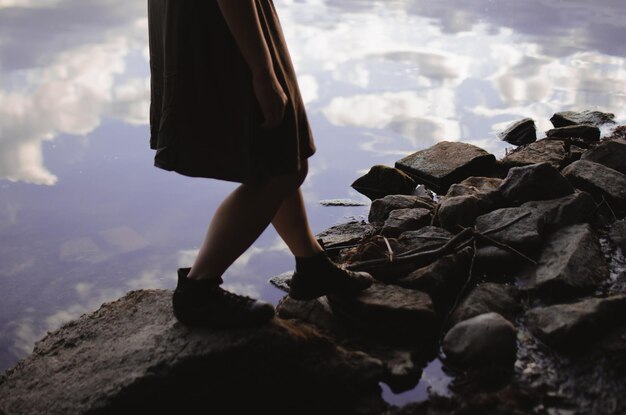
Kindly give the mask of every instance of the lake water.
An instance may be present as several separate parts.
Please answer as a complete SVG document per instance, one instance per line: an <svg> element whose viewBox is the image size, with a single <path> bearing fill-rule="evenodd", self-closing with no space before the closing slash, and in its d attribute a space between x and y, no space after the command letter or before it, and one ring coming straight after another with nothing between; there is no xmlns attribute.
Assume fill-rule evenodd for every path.
<svg viewBox="0 0 626 415"><path fill-rule="evenodd" d="M14 365L48 331L136 288L174 288L176 267L191 265L216 206L237 184L207 179L189 178L155 168L148 138L149 79L148 75L146 1L98 0L0 0L0 341L0 371ZM622 0L434 1L406 0L274 0L297 72L318 151L310 161L310 173L303 189L314 233L334 224L365 217L369 206L326 207L319 200L338 198L368 201L349 186L374 164L392 165L397 159L442 140L459 140L480 146L500 157L506 149L494 134L510 122L527 116L535 119L540 133L550 128L549 118L555 111L593 109L614 112L618 121L626 120L626 29L626 6ZM270 277L293 268L295 261L271 226L225 274L227 288L276 303L283 294L266 282ZM402 402L423 396L427 386L443 382L431 366L417 392L396 397L384 392L389 401Z"/></svg>

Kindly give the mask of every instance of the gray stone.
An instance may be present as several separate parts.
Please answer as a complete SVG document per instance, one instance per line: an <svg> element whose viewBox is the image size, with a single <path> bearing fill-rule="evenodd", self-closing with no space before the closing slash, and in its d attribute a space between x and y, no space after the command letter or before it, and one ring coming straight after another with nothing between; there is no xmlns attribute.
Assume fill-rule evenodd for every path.
<svg viewBox="0 0 626 415"><path fill-rule="evenodd" d="M586 160L580 160L571 164L564 169L562 173L574 186L591 194L597 197L604 196L614 209L619 210L626 209L626 176L618 171L598 163Z"/></svg>
<svg viewBox="0 0 626 415"><path fill-rule="evenodd" d="M615 327L616 322L623 321L623 316L626 311L626 295L620 294L604 298L590 298L570 304L560 304L532 309L526 313L527 324L533 334L550 346L562 350L569 350L584 347L597 340L600 336L609 332Z"/></svg>
<svg viewBox="0 0 626 415"><path fill-rule="evenodd" d="M550 120L555 128L563 127L571 125L589 124L590 125L597 126L609 123L614 123L614 114L586 110L581 112L569 111L558 112L553 115Z"/></svg>
<svg viewBox="0 0 626 415"><path fill-rule="evenodd" d="M527 290L539 290L551 296L558 298L590 290L609 277L609 271L598 241L597 236L588 223L570 225L560 229L549 236L544 245L537 266L532 268L528 273L520 278L520 288Z"/></svg>
<svg viewBox="0 0 626 415"><path fill-rule="evenodd" d="M398 209L409 208L421 208L433 210L436 204L431 200L420 196L404 195L389 195L382 198L374 200L371 205L368 216L368 221L371 223L382 223L387 219L391 211Z"/></svg>
<svg viewBox="0 0 626 415"><path fill-rule="evenodd" d="M269 282L277 288L287 293L289 292L290 288L290 282L293 275L293 271L288 271L270 278Z"/></svg>
<svg viewBox="0 0 626 415"><path fill-rule="evenodd" d="M325 296L309 301L301 301L293 300L290 296L286 296L281 299L276 307L276 311L279 317L285 319L297 319L311 324L323 333L330 335L334 338L345 338L346 334L345 328L338 320L334 314Z"/></svg>
<svg viewBox="0 0 626 415"><path fill-rule="evenodd" d="M600 129L596 126L592 125L579 124L575 125L571 125L552 129L546 132L546 136L552 138L579 138L583 139L587 141L598 141L600 138Z"/></svg>
<svg viewBox="0 0 626 415"><path fill-rule="evenodd" d="M434 226L426 226L418 230L404 232L397 240L400 252L405 252L411 250L421 250L419 251L434 249L443 244L453 236L451 233L444 229Z"/></svg>
<svg viewBox="0 0 626 415"><path fill-rule="evenodd" d="M0 381L0 412L16 414L121 413L157 413L212 412L216 408L227 408L234 413L302 407L309 413L337 410L337 403L323 405L322 400L339 400L341 411L349 411L358 396L371 396L382 377L382 363L362 353L347 352L313 330L302 325L277 318L263 326L249 329L225 330L191 329L182 325L173 317L170 290L141 290L130 292L123 297L64 325L36 343L33 353L4 374ZM280 401L275 398L274 390L282 391Z"/></svg>
<svg viewBox="0 0 626 415"><path fill-rule="evenodd" d="M514 324L517 313L522 309L517 298L518 291L514 286L488 282L477 285L461 302L450 317L450 324L454 325L460 322L479 315L491 312L496 312Z"/></svg>
<svg viewBox="0 0 626 415"><path fill-rule="evenodd" d="M587 192L576 190L575 192L566 196L558 198L546 200L524 202L521 207L532 209L536 215L541 215L541 220L542 224L541 229L545 232L550 232L564 226L570 225L576 223L592 221L594 218L597 210L593 199Z"/></svg>
<svg viewBox="0 0 626 415"><path fill-rule="evenodd" d="M495 157L481 148L467 143L443 141L427 149L418 151L395 162L395 167L407 173L419 183L423 183L441 194L446 192L449 186L471 176L490 176L495 164Z"/></svg>
<svg viewBox="0 0 626 415"><path fill-rule="evenodd" d="M595 147L583 153L581 159L598 163L622 173L622 174L626 174L626 141L618 139L619 140L605 140Z"/></svg>
<svg viewBox="0 0 626 415"><path fill-rule="evenodd" d="M489 193L498 189L502 182L502 179L493 177L488 177L472 176L460 182L451 185L446 194L445 197L451 197L473 195Z"/></svg>
<svg viewBox="0 0 626 415"><path fill-rule="evenodd" d="M346 223L333 226L328 228L316 235L316 237L322 240L323 245L326 249L356 244L366 237L373 235L377 232L377 229L364 221L351 221Z"/></svg>
<svg viewBox="0 0 626 415"><path fill-rule="evenodd" d="M476 316L455 325L445 336L442 346L447 358L456 363L464 366L501 365L510 365L515 361L517 350L517 333L515 327L503 317L494 312Z"/></svg>
<svg viewBox="0 0 626 415"><path fill-rule="evenodd" d="M386 236L395 237L406 231L415 230L430 224L432 217L432 213L430 209L418 208L405 208L391 211L388 217L385 221L381 233Z"/></svg>
<svg viewBox="0 0 626 415"><path fill-rule="evenodd" d="M499 191L505 201L510 204L517 205L527 201L552 199L562 197L570 194L574 192L574 188L565 177L562 176L558 169L546 162L543 163L533 164L521 167L515 167L510 169L506 177L500 186Z"/></svg>
<svg viewBox="0 0 626 415"><path fill-rule="evenodd" d="M501 161L505 168L509 168L547 162L558 169L562 168L568 153L567 148L564 142L559 140L550 140L542 139L530 144L518 148L504 157Z"/></svg>
<svg viewBox="0 0 626 415"><path fill-rule="evenodd" d="M352 325L372 334L377 335L387 336L398 341L415 342L430 342L437 336L437 319L430 296L426 293L397 286L378 283L374 283L371 287L351 296L332 294L327 297L332 308L335 313L348 319Z"/></svg>
<svg viewBox="0 0 626 415"><path fill-rule="evenodd" d="M497 134L500 139L501 140L517 146L530 143L536 141L536 129L534 121L530 118L524 118L524 119L514 122L507 126L507 128Z"/></svg>
<svg viewBox="0 0 626 415"><path fill-rule="evenodd" d="M416 187L416 182L410 176L398 169L382 165L373 165L367 173L356 180L351 185L351 187L373 200L392 194L411 194Z"/></svg>
<svg viewBox="0 0 626 415"><path fill-rule="evenodd" d="M626 219L622 219L624 220L617 221L611 224L611 228L609 232L609 236L613 244L617 247L621 249L622 253L626 255Z"/></svg>

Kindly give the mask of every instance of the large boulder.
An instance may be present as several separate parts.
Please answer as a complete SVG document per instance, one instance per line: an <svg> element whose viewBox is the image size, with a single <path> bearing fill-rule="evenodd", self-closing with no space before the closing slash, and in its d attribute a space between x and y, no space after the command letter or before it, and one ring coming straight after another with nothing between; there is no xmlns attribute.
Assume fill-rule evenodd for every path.
<svg viewBox="0 0 626 415"><path fill-rule="evenodd" d="M581 112L569 111L558 112L553 115L550 120L555 128L563 127L571 125L576 125L587 124L595 126L610 123L614 123L614 114L586 110Z"/></svg>
<svg viewBox="0 0 626 415"><path fill-rule="evenodd" d="M600 140L600 129L596 126L592 125L578 124L576 125L572 125L551 129L546 132L546 136L552 138L580 138L587 142L592 142Z"/></svg>
<svg viewBox="0 0 626 415"><path fill-rule="evenodd" d="M381 232L383 236L396 237L406 231L416 230L421 228L430 224L432 217L432 213L430 209L420 208L404 208L391 211L384 223Z"/></svg>
<svg viewBox="0 0 626 415"><path fill-rule="evenodd" d="M524 119L514 122L508 125L505 130L502 131L497 134L501 140L517 146L531 143L536 140L536 127L533 119L529 118L524 118Z"/></svg>
<svg viewBox="0 0 626 415"><path fill-rule="evenodd" d="M451 185L445 197L441 200L437 213L437 219L441 227L455 233L459 231L459 226L468 227L474 224L476 217L492 210L500 205L500 194L497 190L503 179L484 177L470 177L460 183Z"/></svg>
<svg viewBox="0 0 626 415"><path fill-rule="evenodd" d="M586 160L580 160L571 164L564 169L562 173L574 186L591 194L597 197L602 197L606 198L613 208L619 210L626 209L626 175L618 171L598 163Z"/></svg>
<svg viewBox="0 0 626 415"><path fill-rule="evenodd" d="M375 223L382 224L388 217L391 211L398 209L413 208L421 208L434 210L435 204L432 200L424 197L411 195L388 195L382 198L374 200L371 205L368 215L368 221L371 223Z"/></svg>
<svg viewBox="0 0 626 415"><path fill-rule="evenodd" d="M499 187L499 191L505 201L512 205L518 205L526 201L553 199L565 196L574 192L574 188L565 177L563 177L559 171L549 163L545 162L541 163L520 167L515 167L510 169L506 177Z"/></svg>
<svg viewBox="0 0 626 415"><path fill-rule="evenodd" d="M605 140L595 147L583 153L580 159L599 163L610 168L618 171L623 174L626 174L626 140L617 139L615 140Z"/></svg>
<svg viewBox="0 0 626 415"><path fill-rule="evenodd" d="M489 282L485 282L475 287L459 304L450 317L450 325L454 325L460 322L481 314L492 312L496 312L511 322L515 323L515 318L521 307L518 301L518 290L513 286Z"/></svg>
<svg viewBox="0 0 626 415"><path fill-rule="evenodd" d="M444 338L442 346L447 358L454 363L464 366L503 365L510 365L516 360L517 346L517 332L514 325L498 314L492 313L481 314L459 323L450 329Z"/></svg>
<svg viewBox="0 0 626 415"><path fill-rule="evenodd" d="M407 173L419 183L423 183L441 194L446 192L449 186L471 176L490 176L493 170L495 162L495 156L476 146L467 143L443 141L427 149L418 151L395 162L395 167Z"/></svg>
<svg viewBox="0 0 626 415"><path fill-rule="evenodd" d="M549 345L558 349L568 351L584 347L599 339L601 335L606 334L623 322L623 317L626 312L626 294L620 294L602 298L590 298L570 304L560 304L532 309L526 313L527 324L533 334Z"/></svg>
<svg viewBox="0 0 626 415"><path fill-rule="evenodd" d="M540 163L548 163L558 169L562 168L568 155L567 145L562 140L554 140L542 139L530 144L518 148L501 159L503 166L508 169L521 166Z"/></svg>
<svg viewBox="0 0 626 415"><path fill-rule="evenodd" d="M362 353L350 352L338 347L312 329L278 318L258 328L231 330L191 329L176 322L171 309L171 290L141 290L130 292L122 298L68 323L36 343L33 353L4 374L0 381L0 411L9 414L147 413L212 412L217 408L225 408L234 413L264 410L274 413L351 411L358 396L372 396L382 376L382 363ZM275 390L281 390L281 399L276 399Z"/></svg>
<svg viewBox="0 0 626 415"><path fill-rule="evenodd" d="M589 224L583 223L568 226L560 229L549 236L544 245L537 266L520 278L520 288L527 290L537 290L556 298L591 290L609 277L609 271L604 256L601 251L597 236Z"/></svg>
<svg viewBox="0 0 626 415"><path fill-rule="evenodd" d="M351 187L373 200L392 194L411 194L416 187L416 182L410 176L398 169L383 165L373 165L367 173L354 181L351 185Z"/></svg>

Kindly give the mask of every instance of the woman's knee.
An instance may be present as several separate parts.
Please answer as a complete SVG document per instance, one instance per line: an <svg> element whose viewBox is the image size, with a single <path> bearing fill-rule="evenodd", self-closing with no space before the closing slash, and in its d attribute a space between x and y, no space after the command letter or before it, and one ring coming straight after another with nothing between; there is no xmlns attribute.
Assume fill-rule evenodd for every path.
<svg viewBox="0 0 626 415"><path fill-rule="evenodd" d="M300 169L290 173L278 176L274 176L269 179L266 185L268 189L280 195L285 196L297 190L305 180L308 173L308 163L306 159L301 161Z"/></svg>

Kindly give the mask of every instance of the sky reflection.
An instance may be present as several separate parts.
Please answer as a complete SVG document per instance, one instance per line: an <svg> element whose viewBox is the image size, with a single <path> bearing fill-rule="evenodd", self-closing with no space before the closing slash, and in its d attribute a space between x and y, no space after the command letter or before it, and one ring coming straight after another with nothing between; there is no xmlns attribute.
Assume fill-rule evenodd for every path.
<svg viewBox="0 0 626 415"><path fill-rule="evenodd" d="M31 350L35 340L64 323L136 288L174 288L176 268L191 265L214 209L235 184L188 178L154 168L148 141L149 94L146 1L96 0L0 0L0 281L0 370L9 367ZM314 232L351 217L365 217L368 206L324 207L317 204L320 199L352 198L366 201L348 185L373 164L392 165L398 158L442 140L459 140L474 143L500 156L506 148L494 135L508 123L526 116L536 119L540 133L550 127L548 120L554 111L590 109L614 111L618 120L626 120L625 7L621 0L604 0L601 5L584 1L478 1L275 0L296 69L319 152L310 161L310 173L303 187ZM271 227L227 272L225 279L231 289L276 302L282 295L265 281L293 267L293 257Z"/></svg>

